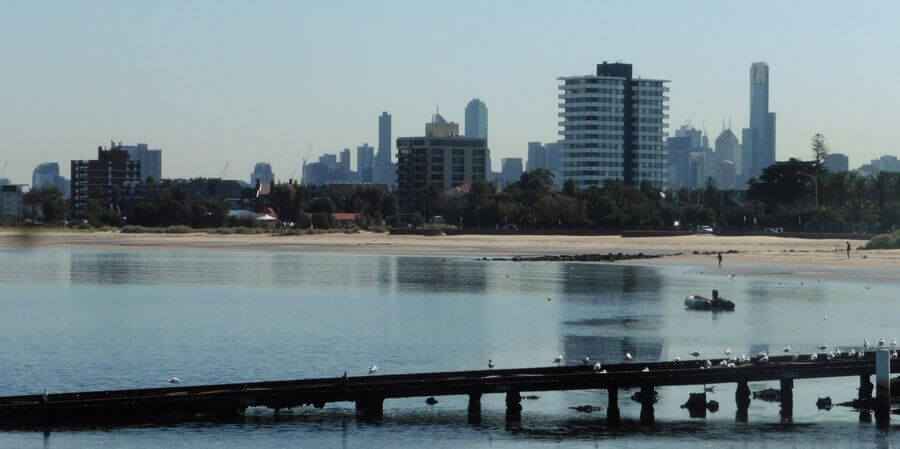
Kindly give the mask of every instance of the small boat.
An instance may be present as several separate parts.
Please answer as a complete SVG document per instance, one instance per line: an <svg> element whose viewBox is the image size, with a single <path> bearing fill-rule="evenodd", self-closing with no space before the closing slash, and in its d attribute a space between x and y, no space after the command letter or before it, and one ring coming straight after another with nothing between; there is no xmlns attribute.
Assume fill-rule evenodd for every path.
<svg viewBox="0 0 900 449"><path fill-rule="evenodd" d="M735 302L719 297L717 290L712 290L712 298L707 298L700 295L692 295L687 297L684 302L685 306L689 309L694 310L729 311L733 311L735 307Z"/></svg>

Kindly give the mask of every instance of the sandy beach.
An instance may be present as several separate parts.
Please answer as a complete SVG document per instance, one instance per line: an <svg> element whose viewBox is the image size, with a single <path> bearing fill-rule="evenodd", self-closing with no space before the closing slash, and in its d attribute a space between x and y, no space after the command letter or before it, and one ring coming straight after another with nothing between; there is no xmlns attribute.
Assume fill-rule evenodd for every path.
<svg viewBox="0 0 900 449"><path fill-rule="evenodd" d="M2 230L0 234L0 249L27 246L49 248L95 248L113 250L191 250L200 249L237 251L248 250L407 255L498 257L601 253L682 254L649 260L636 260L622 263L651 264L678 264L715 267L713 255L694 255L694 251L701 252L735 250L737 254L725 254L725 268L731 272L827 274L841 274L845 276L900 279L900 250L879 250L857 251L866 241L850 240L853 250L848 260L844 251L846 240L824 239L806 239L760 236L728 236L698 235L670 237L571 236L489 235L440 236L394 235L365 232L350 234L339 233L301 236L186 234L125 234L113 232L78 232L46 231L31 234L24 239L20 230Z"/></svg>

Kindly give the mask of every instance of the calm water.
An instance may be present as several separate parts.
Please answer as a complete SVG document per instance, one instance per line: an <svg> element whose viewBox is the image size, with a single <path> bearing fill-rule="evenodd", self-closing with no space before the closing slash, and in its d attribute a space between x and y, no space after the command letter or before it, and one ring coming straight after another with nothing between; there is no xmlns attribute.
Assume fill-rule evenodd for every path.
<svg viewBox="0 0 900 449"><path fill-rule="evenodd" d="M770 276L739 276L733 281L710 267L647 267L609 264L485 262L461 258L297 254L278 252L36 250L0 252L0 395L97 389L163 386L171 375L193 384L359 374L376 362L383 373L485 368L489 357L500 367L550 366L557 351L576 364L583 356L616 363L627 350L639 361L667 360L697 348L718 357L727 346L737 353L778 352L786 343L799 351L813 351L819 344L859 346L864 339L900 337L896 319L898 283L850 281ZM720 410L699 421L679 407L697 387L663 388L656 408L657 426L642 430L632 421L616 432L603 428L604 413L582 414L568 407L588 404L606 406L606 391L539 393L539 400L525 401L521 426L506 427L503 395L487 395L483 400L484 420L481 426L466 425L466 397L443 397L432 407L419 398L386 400L383 423L357 422L352 404L329 404L324 410L298 409L276 418L267 410L249 410L244 422L219 424L195 423L84 429L52 429L48 432L0 431L0 447L401 447L701 447L900 447L900 419L895 418L892 433L880 432L849 409L816 410L815 398L829 395L837 402L856 396L857 379L798 381L795 386L794 424L780 425L777 404L752 401L748 423L735 423L734 384L720 385L710 398L720 401ZM681 302L687 293L708 293L713 287L739 303L735 313L712 314L685 311ZM640 406L620 394L623 419L637 420ZM753 390L778 384L755 383Z"/></svg>

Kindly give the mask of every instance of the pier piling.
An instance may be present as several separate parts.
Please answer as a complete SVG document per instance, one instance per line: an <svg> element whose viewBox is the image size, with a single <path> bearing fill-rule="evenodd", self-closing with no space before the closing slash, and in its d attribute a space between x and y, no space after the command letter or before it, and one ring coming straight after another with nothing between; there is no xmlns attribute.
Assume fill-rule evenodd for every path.
<svg viewBox="0 0 900 449"><path fill-rule="evenodd" d="M751 392L747 380L742 380L737 383L737 388L735 394L735 399L737 408L736 413L736 421L741 422L747 422L748 418L748 410L751 400Z"/></svg>
<svg viewBox="0 0 900 449"><path fill-rule="evenodd" d="M781 409L781 418L782 422L792 422L793 400L793 386L794 382L792 378L782 378L780 381Z"/></svg>
<svg viewBox="0 0 900 449"><path fill-rule="evenodd" d="M858 398L861 403L868 403L872 398L872 394L874 387L870 379L870 375L866 374L859 376L860 384L858 391Z"/></svg>
<svg viewBox="0 0 900 449"><path fill-rule="evenodd" d="M642 425L647 426L652 425L655 419L654 414L654 404L655 390L652 385L645 385L641 387L641 404L640 421Z"/></svg>
<svg viewBox="0 0 900 449"><path fill-rule="evenodd" d="M520 421L522 408L521 403L521 396L520 392L516 390L513 390L506 393L506 407L507 405L506 414L507 422L516 422Z"/></svg>
<svg viewBox="0 0 900 449"><path fill-rule="evenodd" d="M611 426L618 426L620 423L620 413L618 403L618 388L608 388L608 397L607 420L607 424Z"/></svg>
<svg viewBox="0 0 900 449"><path fill-rule="evenodd" d="M890 423L890 352L887 350L880 349L876 351L875 365L876 369L876 391L874 409L876 417L876 424L880 429L888 428Z"/></svg>
<svg viewBox="0 0 900 449"><path fill-rule="evenodd" d="M468 400L467 415L469 424L481 424L482 420L481 409L481 393L470 393L468 396Z"/></svg>
<svg viewBox="0 0 900 449"><path fill-rule="evenodd" d="M357 415L364 418L373 419L383 419L383 403L384 399L379 397L367 397L365 398L357 399L355 403Z"/></svg>

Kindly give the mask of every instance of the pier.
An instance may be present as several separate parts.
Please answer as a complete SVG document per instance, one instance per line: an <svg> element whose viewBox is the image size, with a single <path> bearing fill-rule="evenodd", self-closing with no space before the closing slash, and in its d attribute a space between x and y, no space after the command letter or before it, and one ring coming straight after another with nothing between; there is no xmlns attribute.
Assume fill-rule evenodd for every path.
<svg viewBox="0 0 900 449"><path fill-rule="evenodd" d="M720 366L721 359L711 359L712 368L704 368L705 359L673 362L603 364L601 372L588 365L532 368L339 377L297 380L141 389L23 395L0 398L0 426L52 424L100 423L113 421L216 417L240 414L249 407L267 407L276 411L303 406L322 408L328 403L355 402L357 414L366 420L383 417L384 401L391 398L467 395L469 422L481 421L481 397L486 394L505 394L508 421L517 421L522 414L521 393L530 392L597 389L608 391L607 424L616 425L621 419L618 403L620 389L629 388L639 389L641 406L640 421L646 425L654 421L653 396L656 388L665 386L704 385L734 383L738 420L746 420L750 397L749 381L779 381L781 386L781 419L790 421L792 412L794 380L851 376L860 378L859 399L870 401L881 423L889 419L890 409L887 375L900 369L900 360L889 360L887 351L868 351L862 357L843 355L830 360L822 353L816 361L809 361L809 355L800 355L796 362L791 355L771 356L765 364L756 358L733 367ZM870 379L876 372L876 352L880 352L877 400L872 397L873 385Z"/></svg>

